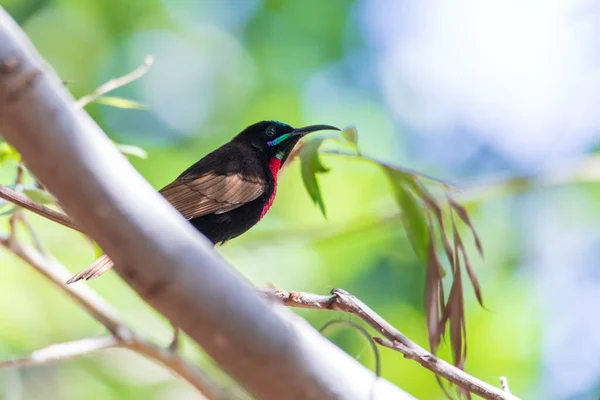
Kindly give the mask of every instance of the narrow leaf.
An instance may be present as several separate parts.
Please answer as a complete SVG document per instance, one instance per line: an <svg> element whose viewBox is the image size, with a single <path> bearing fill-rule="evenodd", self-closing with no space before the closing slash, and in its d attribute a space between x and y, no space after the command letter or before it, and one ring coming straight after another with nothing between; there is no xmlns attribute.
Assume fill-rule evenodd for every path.
<svg viewBox="0 0 600 400"><path fill-rule="evenodd" d="M318 151L324 139L322 138L316 138L304 144L300 150L301 168L302 179L306 189L314 203L318 205L324 217L327 218L325 206L318 181L317 176L318 173L324 173L330 170L322 164Z"/></svg>
<svg viewBox="0 0 600 400"><path fill-rule="evenodd" d="M426 275L425 296L425 308L429 338L430 351L435 354L441 341L442 332L440 328L440 307L439 309L440 299L439 297L440 293L439 288L442 284L442 278L439 272L440 266L432 239L429 246L427 269ZM433 239L433 234L430 238Z"/></svg>
<svg viewBox="0 0 600 400"><path fill-rule="evenodd" d="M2 141L0 144L0 165L2 165L8 161L11 160L16 162L20 162L21 158L17 150L12 146L6 142Z"/></svg>
<svg viewBox="0 0 600 400"><path fill-rule="evenodd" d="M113 96L102 96L93 100L93 102L110 106L118 108L127 109L136 109L145 110L149 109L149 106L129 99Z"/></svg>
<svg viewBox="0 0 600 400"><path fill-rule="evenodd" d="M2 212L1 211L0 216L5 216L13 214L16 210L17 212L18 207L14 207L10 209Z"/></svg>
<svg viewBox="0 0 600 400"><path fill-rule="evenodd" d="M455 210L461 219L470 229L474 237L475 244L478 251L483 258L483 250L481 242L477 233L464 206L461 205L453 200L454 199L449 198L449 203L451 207Z"/></svg>
<svg viewBox="0 0 600 400"><path fill-rule="evenodd" d="M407 236L412 246L418 257L426 263L428 262L429 234L430 227L427 225L423 211L414 194L407 188L404 180L398 178L398 172L384 166L384 170L388 177L394 193L396 201L401 209L403 216L403 221Z"/></svg>
<svg viewBox="0 0 600 400"><path fill-rule="evenodd" d="M450 328L450 339L454 363L458 367L463 369L464 361L466 356L464 348L464 322L464 307L462 283L462 278L460 268L457 268L457 272L453 279L453 283L448 301L448 317Z"/></svg>
<svg viewBox="0 0 600 400"><path fill-rule="evenodd" d="M48 192L40 189L34 186L27 186L22 189L22 193L26 195L30 199L40 204L55 204L55 198Z"/></svg>
<svg viewBox="0 0 600 400"><path fill-rule="evenodd" d="M103 251L97 243L97 242L94 241L93 243L94 251L96 258L97 258L101 257L104 253Z"/></svg>
<svg viewBox="0 0 600 400"><path fill-rule="evenodd" d="M447 258L452 270L454 269L454 253L445 229L442 208L433 197L419 181L417 177L413 177L410 181L414 189L420 196L425 205L432 211L436 218L439 229L439 233ZM442 267L442 276L445 277L445 272ZM431 226L433 230L433 224L431 223Z"/></svg>
<svg viewBox="0 0 600 400"><path fill-rule="evenodd" d="M480 305L484 307L481 287L476 274L471 264L461 239L459 237L457 246L461 255L470 280L472 284L476 297Z"/></svg>
<svg viewBox="0 0 600 400"><path fill-rule="evenodd" d="M355 148L357 149L358 145L358 132L356 126L353 125L346 128L341 132L341 136Z"/></svg>
<svg viewBox="0 0 600 400"><path fill-rule="evenodd" d="M141 159L145 159L149 156L148 155L146 151L140 147L133 145L125 144L121 144L115 143L115 145L120 152L125 155L137 157Z"/></svg>
<svg viewBox="0 0 600 400"><path fill-rule="evenodd" d="M447 313L449 318L451 347L453 355L454 363L459 369L464 369L464 363L466 359L465 322L464 303L462 277L459 255L459 248L463 245L453 218L451 218L454 237L454 243L455 265L452 288L448 300Z"/></svg>

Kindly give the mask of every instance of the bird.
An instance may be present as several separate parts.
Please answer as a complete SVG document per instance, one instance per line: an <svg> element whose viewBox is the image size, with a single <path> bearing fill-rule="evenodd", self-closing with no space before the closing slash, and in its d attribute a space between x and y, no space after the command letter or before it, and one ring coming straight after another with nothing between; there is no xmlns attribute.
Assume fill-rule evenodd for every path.
<svg viewBox="0 0 600 400"><path fill-rule="evenodd" d="M300 139L311 132L326 130L341 130L331 125L313 125L297 128L275 120L264 120L248 126L227 143L206 155L179 175L174 181L161 189L159 193L215 246L220 245L243 234L259 222L265 215L272 205L276 195L279 171ZM66 284L97 278L115 265L105 253L85 269L68 280Z"/></svg>

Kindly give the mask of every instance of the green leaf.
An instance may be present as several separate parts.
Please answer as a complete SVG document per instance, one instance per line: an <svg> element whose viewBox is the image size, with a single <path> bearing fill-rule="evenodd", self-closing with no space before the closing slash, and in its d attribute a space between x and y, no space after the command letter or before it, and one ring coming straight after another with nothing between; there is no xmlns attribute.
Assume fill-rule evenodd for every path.
<svg viewBox="0 0 600 400"><path fill-rule="evenodd" d="M356 126L353 125L346 128L341 132L341 136L348 142L356 149L357 149L358 145L358 132Z"/></svg>
<svg viewBox="0 0 600 400"><path fill-rule="evenodd" d="M95 255L97 259L98 258L101 257L104 253L103 251L97 243L97 242L94 241L93 243Z"/></svg>
<svg viewBox="0 0 600 400"><path fill-rule="evenodd" d="M48 192L39 189L33 186L29 186L22 189L22 193L26 195L30 199L40 204L55 204L55 198Z"/></svg>
<svg viewBox="0 0 600 400"><path fill-rule="evenodd" d="M93 102L110 106L118 108L129 109L136 109L145 110L149 109L149 106L142 104L132 100L119 97L111 96L102 96L93 100Z"/></svg>
<svg viewBox="0 0 600 400"><path fill-rule="evenodd" d="M327 218L326 211L317 177L317 173L324 173L330 170L322 164L318 151L324 139L325 138L316 138L306 143L302 148L300 153L302 178L305 186L311 198L319 207L324 217Z"/></svg>
<svg viewBox="0 0 600 400"><path fill-rule="evenodd" d="M0 165L4 164L5 163L10 160L12 160L16 162L20 162L21 158L21 157L17 150L6 142L0 142Z"/></svg>
<svg viewBox="0 0 600 400"><path fill-rule="evenodd" d="M418 257L426 263L428 263L429 233L430 228L427 224L424 212L417 199L411 191L409 186L404 178L400 176L398 172L388 167L383 167L388 177L394 193L395 198L402 212L403 216L402 220L410 243Z"/></svg>
<svg viewBox="0 0 600 400"><path fill-rule="evenodd" d="M0 213L0 216L4 216L11 215L16 211L17 211L18 207L14 207L10 209Z"/></svg>
<svg viewBox="0 0 600 400"><path fill-rule="evenodd" d="M148 155L146 151L140 147L133 145L115 143L115 145L120 152L125 155L129 156L133 156L137 157L141 159L145 159L149 156Z"/></svg>

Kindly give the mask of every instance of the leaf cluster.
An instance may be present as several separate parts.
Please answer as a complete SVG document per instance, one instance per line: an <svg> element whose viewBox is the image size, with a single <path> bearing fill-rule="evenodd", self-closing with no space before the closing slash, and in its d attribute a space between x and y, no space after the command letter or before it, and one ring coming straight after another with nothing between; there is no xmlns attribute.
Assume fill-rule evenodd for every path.
<svg viewBox="0 0 600 400"><path fill-rule="evenodd" d="M427 268L425 287L425 310L431 351L435 354L448 329L455 365L463 369L467 354L463 283L463 276L465 272L471 283L478 301L483 306L481 287L465 247L460 225L466 227L472 234L476 249L483 257L483 251L481 242L466 209L451 197L452 186L447 183L398 166L393 165L362 154L358 147L358 130L353 126L343 130L339 136L319 137L303 144L299 152L303 182L311 198L326 217L326 208L318 181L318 174L329 172L329 168L324 165L321 158L323 154L344 156L369 162L379 167L388 179L392 193L401 214L401 220L408 239L416 255ZM341 150L319 150L328 139L342 146ZM443 264L448 268L452 278L448 296L444 287L444 277L448 274ZM428 190L432 185L441 190L442 195L436 197Z"/></svg>

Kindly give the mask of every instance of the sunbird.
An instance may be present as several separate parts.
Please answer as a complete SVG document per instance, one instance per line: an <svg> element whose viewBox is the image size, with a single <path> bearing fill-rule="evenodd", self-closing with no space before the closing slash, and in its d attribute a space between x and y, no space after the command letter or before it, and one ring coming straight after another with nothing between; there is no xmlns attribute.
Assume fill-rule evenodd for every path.
<svg viewBox="0 0 600 400"><path fill-rule="evenodd" d="M207 155L184 171L171 183L159 191L170 204L177 210L214 245L219 245L246 232L262 219L273 203L277 190L278 173L295 146L302 137L312 132L324 130L341 130L329 125L313 125L300 128L294 128L282 122L271 120L256 123L247 127L230 141ZM67 285L83 279L88 280L100 276L114 265L112 261L107 255L103 255L87 268L67 281Z"/></svg>

